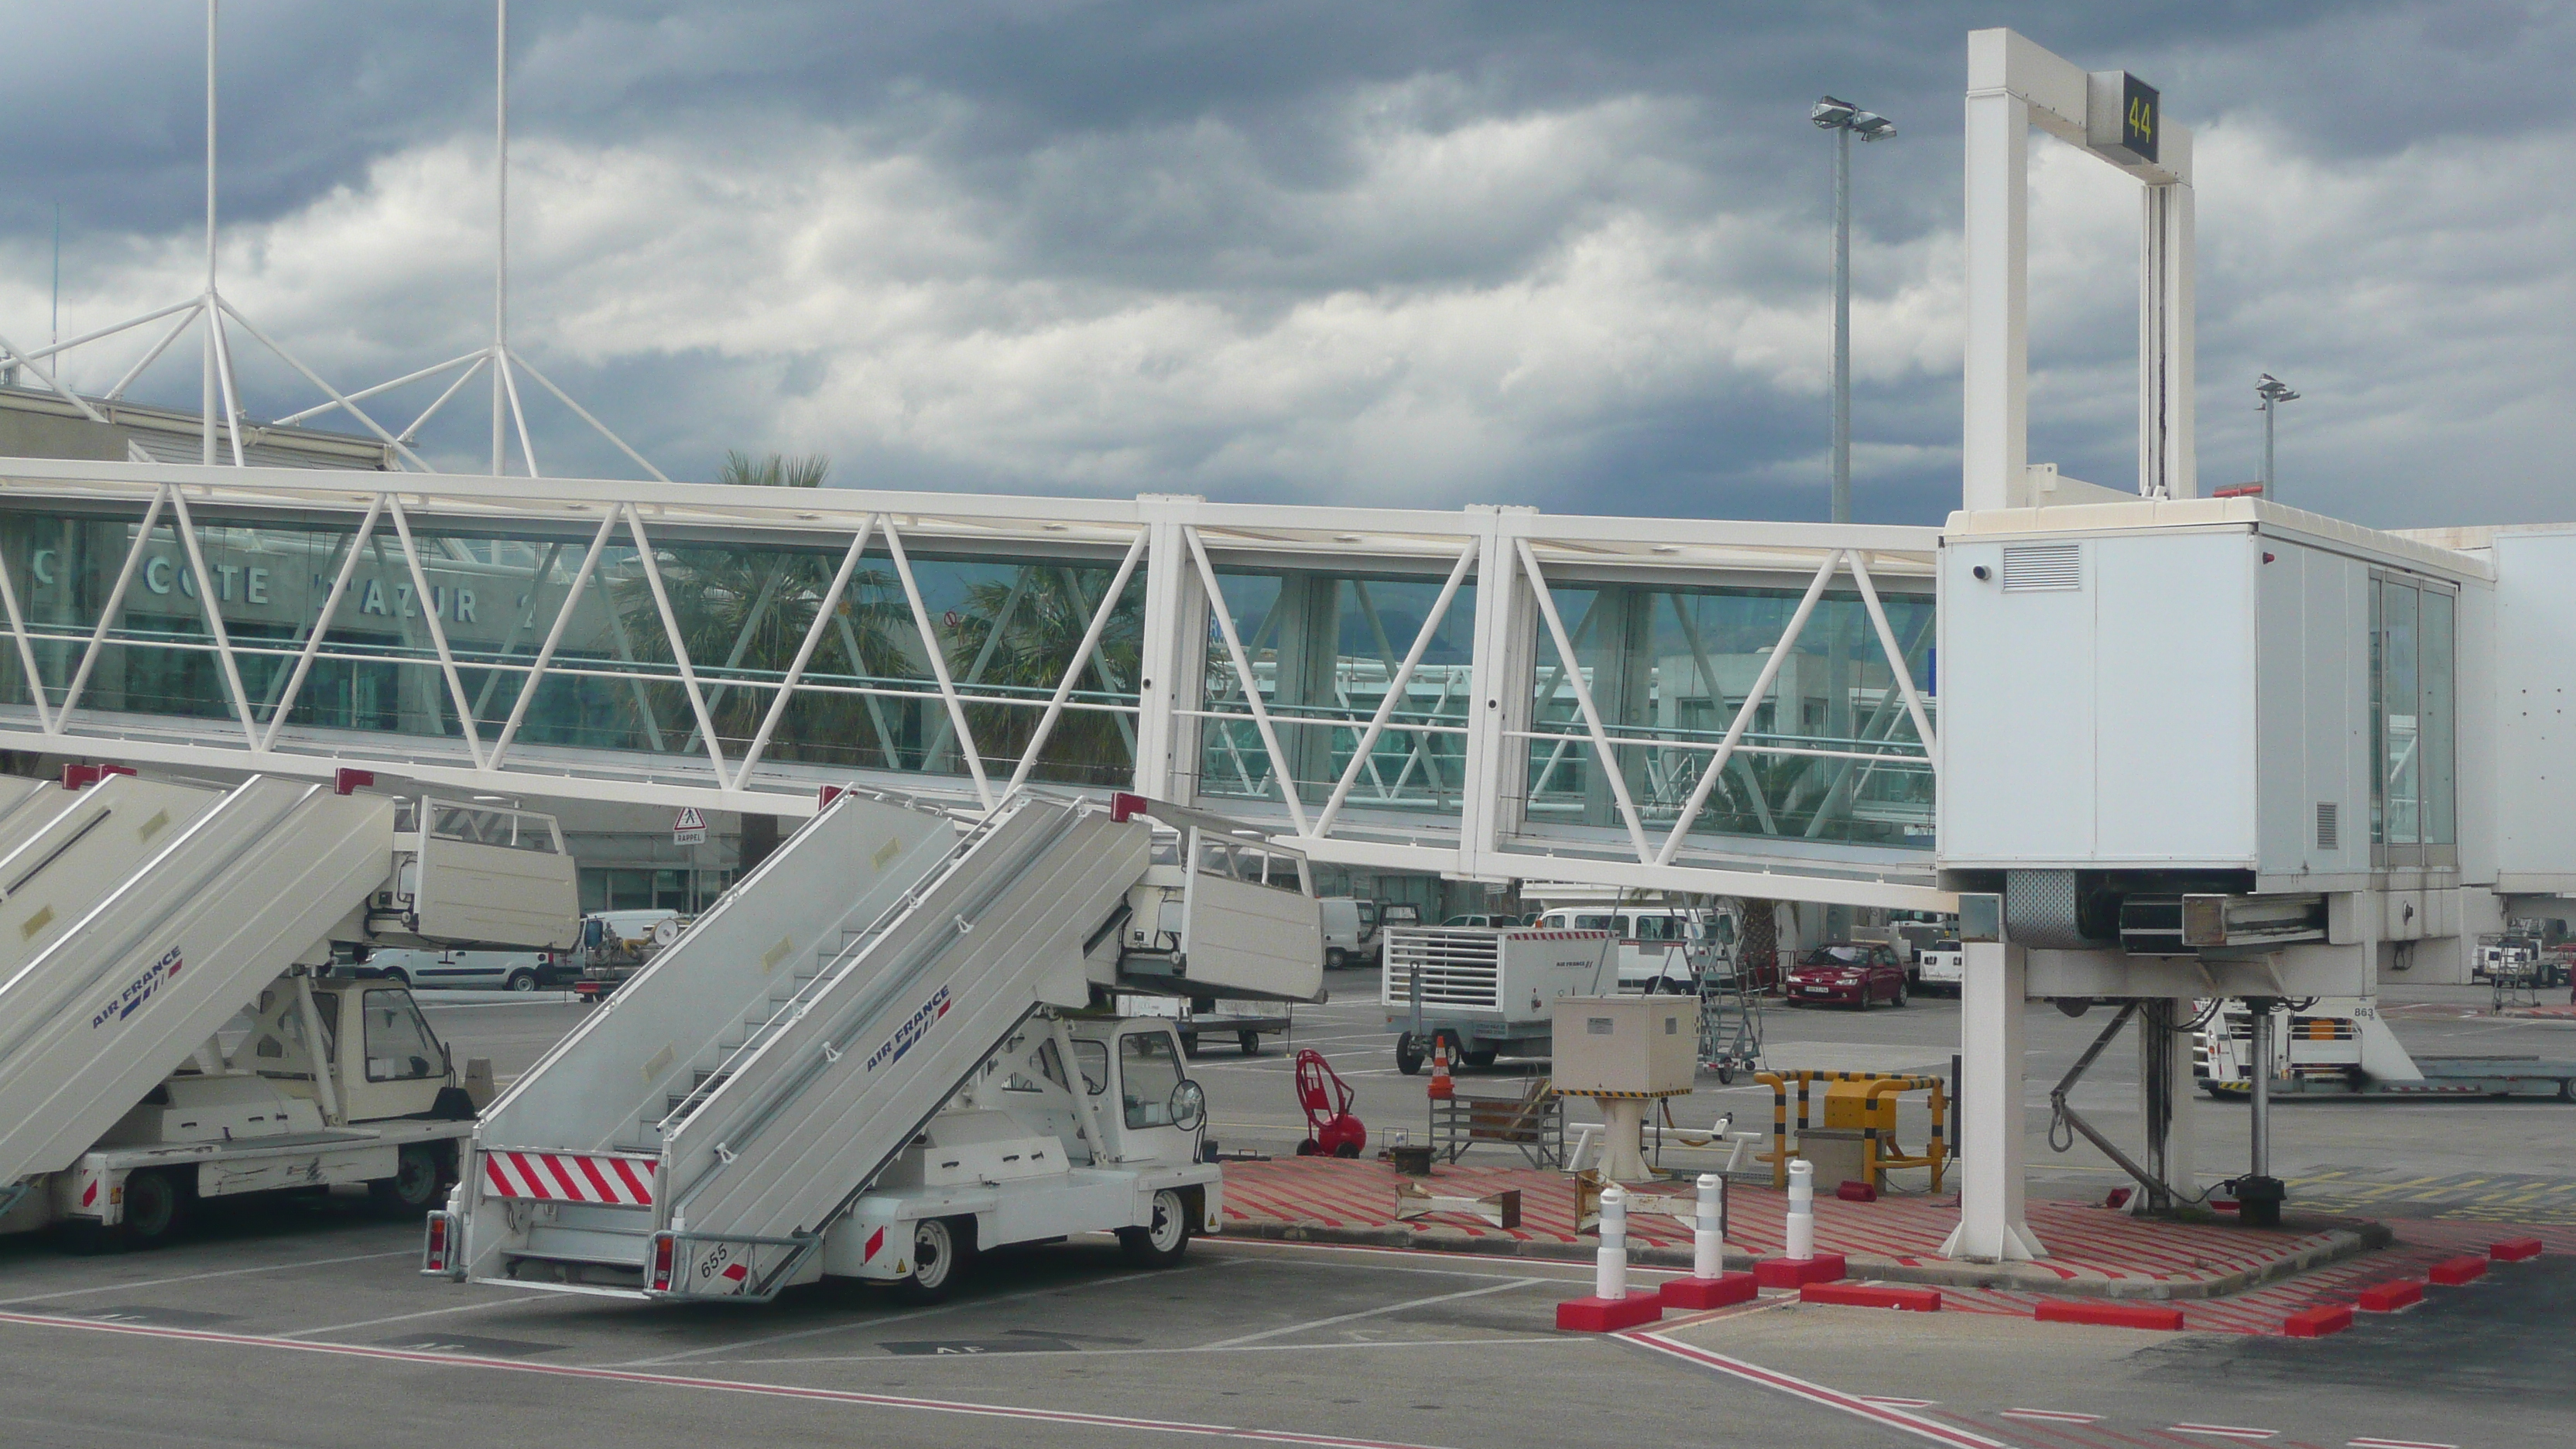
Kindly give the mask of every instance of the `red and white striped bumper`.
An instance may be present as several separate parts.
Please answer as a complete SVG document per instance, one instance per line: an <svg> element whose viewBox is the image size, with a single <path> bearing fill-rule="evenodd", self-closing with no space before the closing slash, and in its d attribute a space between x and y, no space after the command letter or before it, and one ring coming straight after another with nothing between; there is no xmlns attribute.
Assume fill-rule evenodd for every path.
<svg viewBox="0 0 2576 1449"><path fill-rule="evenodd" d="M640 1207L653 1206L657 1161L649 1158L506 1150L483 1152L484 1195L493 1197Z"/></svg>

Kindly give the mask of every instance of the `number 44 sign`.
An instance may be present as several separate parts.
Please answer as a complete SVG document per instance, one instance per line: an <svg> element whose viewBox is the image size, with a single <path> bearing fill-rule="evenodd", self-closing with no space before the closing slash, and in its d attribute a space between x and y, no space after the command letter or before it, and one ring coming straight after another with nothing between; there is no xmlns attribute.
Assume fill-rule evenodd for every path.
<svg viewBox="0 0 2576 1449"><path fill-rule="evenodd" d="M701 812L696 807L684 807L676 812L672 831L674 844L698 844L707 841L708 827Z"/></svg>

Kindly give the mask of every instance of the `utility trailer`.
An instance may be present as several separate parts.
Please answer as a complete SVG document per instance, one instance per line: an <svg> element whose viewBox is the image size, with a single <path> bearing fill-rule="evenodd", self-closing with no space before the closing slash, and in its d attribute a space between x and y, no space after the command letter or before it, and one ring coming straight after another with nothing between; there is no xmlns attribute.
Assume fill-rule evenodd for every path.
<svg viewBox="0 0 2576 1449"><path fill-rule="evenodd" d="M2504 1097L2518 1095L2553 1095L2564 1101L2576 1101L2576 1061L2552 1061L2533 1056L2412 1057L2396 1039L2370 998L2321 998L2274 1029L2271 1095L2307 1093L2412 1098ZM2248 1072L2254 1033L2254 1017L2232 998L2194 1034L2193 1078L2208 1095L2223 1100L2250 1100L2252 1085Z"/></svg>
<svg viewBox="0 0 2576 1449"><path fill-rule="evenodd" d="M1114 1015L1117 994L1155 992L1227 1000L1320 1000L1321 927L1304 860L1213 816L1121 795L1106 805L1022 790L975 822L896 794L838 789L811 820L525 1074L482 1117L466 1174L427 1226L423 1271L464 1281L648 1300L764 1300L825 1275L893 1285L922 1300L943 1296L978 1250L1109 1230L1146 1262L1176 1261L1192 1234L1220 1229L1222 1179L1201 1151L1205 1104L1169 1021Z"/></svg>
<svg viewBox="0 0 2576 1449"><path fill-rule="evenodd" d="M1398 1028L1397 1065L1406 1076L1416 1073L1442 1038L1462 1065L1488 1067L1498 1055L1545 1056L1551 1051L1553 1002L1560 996L1613 995L1617 986L1618 956L1612 932L1603 929L1413 927L1388 930L1380 999L1388 1025Z"/></svg>
<svg viewBox="0 0 2576 1449"><path fill-rule="evenodd" d="M359 776L325 786L256 775L227 791L77 768L0 814L0 1232L60 1225L83 1239L154 1244L178 1232L199 1200L363 1182L381 1199L419 1209L435 1203L473 1114L449 1056L399 982L328 974L335 948L382 940L430 942L407 924L507 933L469 944L544 944L569 936L575 917L571 865L550 818L421 801L398 832L396 799L358 793ZM457 903L455 891L487 891L496 876L509 881L496 900ZM551 896L562 919L537 921Z"/></svg>
<svg viewBox="0 0 2576 1449"><path fill-rule="evenodd" d="M1285 1035L1293 1024L1290 1012L1284 1007L1265 1009L1245 1002L1220 1003L1212 999L1121 993L1115 1007L1120 1016L1163 1019L1172 1023L1186 1056L1196 1057L1204 1041L1232 1039L1243 1056L1259 1056L1263 1037Z"/></svg>

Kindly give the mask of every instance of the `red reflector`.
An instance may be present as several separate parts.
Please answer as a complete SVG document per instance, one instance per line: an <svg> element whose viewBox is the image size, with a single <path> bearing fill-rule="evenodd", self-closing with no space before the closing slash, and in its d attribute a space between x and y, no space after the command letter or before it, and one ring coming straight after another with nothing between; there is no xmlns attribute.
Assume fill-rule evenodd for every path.
<svg viewBox="0 0 2576 1449"><path fill-rule="evenodd" d="M336 770L334 778L335 793L343 796L351 794L357 789L371 787L376 783L375 773L370 770L343 767Z"/></svg>
<svg viewBox="0 0 2576 1449"><path fill-rule="evenodd" d="M62 782L63 789L74 792L98 782L101 777L101 770L98 766L81 764L68 764L63 767Z"/></svg>
<svg viewBox="0 0 2576 1449"><path fill-rule="evenodd" d="M818 797L818 810L827 808L846 792L845 787L825 785L819 788Z"/></svg>
<svg viewBox="0 0 2576 1449"><path fill-rule="evenodd" d="M669 1234L659 1234L654 1239L654 1251L651 1287L654 1291L669 1291L674 1269L674 1242Z"/></svg>
<svg viewBox="0 0 2576 1449"><path fill-rule="evenodd" d="M448 1223L444 1213L433 1213L427 1219L427 1266L432 1270L443 1270L446 1266L448 1243Z"/></svg>
<svg viewBox="0 0 2576 1449"><path fill-rule="evenodd" d="M1113 792L1110 803L1112 822L1123 823L1140 814L1147 813L1151 803L1146 797L1126 792Z"/></svg>

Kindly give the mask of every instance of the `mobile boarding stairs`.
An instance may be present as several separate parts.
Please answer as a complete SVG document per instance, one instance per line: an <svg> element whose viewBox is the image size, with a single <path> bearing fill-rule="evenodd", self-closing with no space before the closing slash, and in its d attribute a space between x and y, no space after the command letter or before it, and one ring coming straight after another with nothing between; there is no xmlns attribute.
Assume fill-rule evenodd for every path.
<svg viewBox="0 0 2576 1449"><path fill-rule="evenodd" d="M331 784L254 775L233 788L145 779L123 770L73 765L60 783L0 780L0 1228L16 1229L63 1217L114 1220L115 1187L135 1159L226 1171L269 1147L285 1153L368 1135L340 1120L327 1088L226 1060L217 1034L282 976L327 968L333 942L553 944L575 930L573 869L551 818L358 793L372 778L350 771ZM207 1090L245 1103L219 1141L176 1143L133 1131L127 1116L175 1074L229 1082ZM319 1091L320 1115L285 1099Z"/></svg>
<svg viewBox="0 0 2576 1449"><path fill-rule="evenodd" d="M843 791L513 1085L483 1114L463 1181L429 1224L424 1270L457 1279L645 1299L708 1296L760 1300L825 1273L889 1279L917 1214L972 1215L982 1245L1147 1223L1157 1200L1188 1200L1205 1225L1217 1220L1218 1169L1199 1161L1197 1133L1126 1091L1103 1094L1109 1058L1133 1036L1170 1042L1165 1022L1100 1022L1117 990L1238 999L1322 1000L1320 923L1303 859L1216 818L1122 794L1106 804L1020 791L975 823L896 794ZM1066 1061L1078 1062L1090 1094L1067 1089Z"/></svg>

